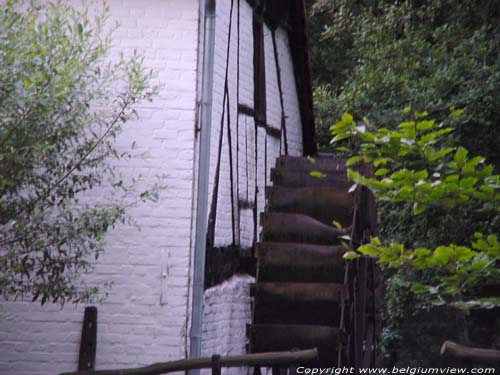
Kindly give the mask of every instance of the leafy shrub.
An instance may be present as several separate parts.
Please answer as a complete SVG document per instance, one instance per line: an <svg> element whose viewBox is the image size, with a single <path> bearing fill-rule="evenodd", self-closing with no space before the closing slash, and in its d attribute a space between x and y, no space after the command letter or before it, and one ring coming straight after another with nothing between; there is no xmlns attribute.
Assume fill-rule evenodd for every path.
<svg viewBox="0 0 500 375"><path fill-rule="evenodd" d="M96 286L84 285L79 275L91 268L91 255L97 258L102 250L102 239L107 230L119 221L127 221L126 206L123 199L130 187L114 174L109 160L125 158L127 154L118 153L113 142L122 127L135 113L133 106L139 101L151 98L156 89L148 84L151 73L144 70L141 57L137 55L129 59L121 58L114 62L106 62L112 32L104 33L108 10L104 8L102 14L91 20L86 10L77 10L65 2L49 3L46 7L31 1L7 0L0 9L0 291L6 297L22 297L28 293L33 301L48 302L86 301L98 292ZM108 184L114 188L103 205L89 204L79 200L80 195L102 184ZM142 198L147 198L152 191L143 192Z"/></svg>

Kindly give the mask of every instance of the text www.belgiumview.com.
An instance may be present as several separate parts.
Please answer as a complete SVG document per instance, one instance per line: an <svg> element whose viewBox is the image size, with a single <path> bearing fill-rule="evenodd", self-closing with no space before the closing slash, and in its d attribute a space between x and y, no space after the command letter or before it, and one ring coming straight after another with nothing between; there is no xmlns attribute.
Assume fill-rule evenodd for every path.
<svg viewBox="0 0 500 375"><path fill-rule="evenodd" d="M443 375L477 374L495 374L495 368L487 367L477 367L473 368L457 367L431 368L433 367L398 367L386 368L382 367L378 368L360 368L356 370L354 367L330 367L326 368L306 367L301 366L297 368L297 374L302 375L330 375L353 374L372 374L376 375L391 374L418 375L422 374Z"/></svg>

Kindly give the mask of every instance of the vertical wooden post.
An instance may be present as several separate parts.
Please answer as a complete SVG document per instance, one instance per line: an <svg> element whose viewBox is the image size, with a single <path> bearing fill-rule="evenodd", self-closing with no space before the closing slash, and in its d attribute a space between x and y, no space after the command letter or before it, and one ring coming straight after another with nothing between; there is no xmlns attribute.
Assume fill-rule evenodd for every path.
<svg viewBox="0 0 500 375"><path fill-rule="evenodd" d="M212 375L221 375L221 356L219 355L214 355L211 357L212 367Z"/></svg>
<svg viewBox="0 0 500 375"><path fill-rule="evenodd" d="M85 308L80 347L78 370L79 371L95 370L97 326L97 308L93 306Z"/></svg>

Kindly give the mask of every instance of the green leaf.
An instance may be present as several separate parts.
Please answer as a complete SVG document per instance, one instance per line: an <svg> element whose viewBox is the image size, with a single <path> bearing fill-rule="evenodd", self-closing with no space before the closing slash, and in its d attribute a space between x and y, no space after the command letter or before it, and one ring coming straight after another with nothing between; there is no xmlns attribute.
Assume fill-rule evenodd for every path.
<svg viewBox="0 0 500 375"><path fill-rule="evenodd" d="M381 254L380 253L379 249L375 246L371 244L365 244L367 245L363 245L358 248L358 251L364 255L375 257L379 256Z"/></svg>
<svg viewBox="0 0 500 375"><path fill-rule="evenodd" d="M348 152L351 150L347 147L343 146L338 146L340 147L336 147L334 150L341 152Z"/></svg>
<svg viewBox="0 0 500 375"><path fill-rule="evenodd" d="M465 111L462 109L457 109L453 111L452 111L450 115L450 116L454 117L458 117Z"/></svg>
<svg viewBox="0 0 500 375"><path fill-rule="evenodd" d="M417 130L422 131L424 131L434 127L435 123L435 121L433 120L429 120L425 121L422 121L417 123Z"/></svg>
<svg viewBox="0 0 500 375"><path fill-rule="evenodd" d="M438 264L443 265L447 263L453 256L453 252L449 247L445 246L440 246L434 250L433 256L433 260L437 262Z"/></svg>
<svg viewBox="0 0 500 375"><path fill-rule="evenodd" d="M454 148L450 147L448 147L443 149L442 149L436 152L434 161L435 160L439 159L454 151Z"/></svg>
<svg viewBox="0 0 500 375"><path fill-rule="evenodd" d="M348 251L343 255L343 259L346 260L354 260L359 258L360 256L359 254L353 251Z"/></svg>
<svg viewBox="0 0 500 375"><path fill-rule="evenodd" d="M310 174L311 177L318 178L325 178L327 175L324 173L320 171L311 171Z"/></svg>
<svg viewBox="0 0 500 375"><path fill-rule="evenodd" d="M379 168L381 169L377 169L375 173L376 176L381 176L385 175L390 171L386 168Z"/></svg>
<svg viewBox="0 0 500 375"><path fill-rule="evenodd" d="M357 181L361 180L361 178L362 176L357 172L352 169L348 169L347 172L348 179L351 180Z"/></svg>
<svg viewBox="0 0 500 375"><path fill-rule="evenodd" d="M423 180L427 178L428 178L428 171L424 169L414 173L414 174L413 178L417 180Z"/></svg>
<svg viewBox="0 0 500 375"><path fill-rule="evenodd" d="M463 147L459 147L456 152L454 158L455 162L456 162L460 165L464 163L467 158L468 151L464 148Z"/></svg>
<svg viewBox="0 0 500 375"><path fill-rule="evenodd" d="M335 143L341 141L350 137L352 136L348 133L339 133L341 134L337 134L332 140L331 143Z"/></svg>
<svg viewBox="0 0 500 375"><path fill-rule="evenodd" d="M431 251L429 249L423 248L417 248L414 253L416 257L420 258L423 257L427 257L431 255Z"/></svg>
<svg viewBox="0 0 500 375"><path fill-rule="evenodd" d="M407 121L399 124L398 127L401 129L407 130L408 129L414 129L415 125L415 122L413 121Z"/></svg>
<svg viewBox="0 0 500 375"><path fill-rule="evenodd" d="M470 177L460 180L459 184L460 188L465 189L469 189L474 187L478 180L478 178L474 177Z"/></svg>
<svg viewBox="0 0 500 375"><path fill-rule="evenodd" d="M429 293L430 286L424 285L420 283L416 283L412 285L411 289L414 293L419 294L425 294Z"/></svg>
<svg viewBox="0 0 500 375"><path fill-rule="evenodd" d="M332 223L336 228L341 229L342 229L342 224L340 222L333 220Z"/></svg>
<svg viewBox="0 0 500 375"><path fill-rule="evenodd" d="M417 119L425 117L429 115L427 111L422 111L424 112L415 112L415 116Z"/></svg>
<svg viewBox="0 0 500 375"><path fill-rule="evenodd" d="M314 157L308 156L307 155L307 159L311 164L315 164L316 163L316 159Z"/></svg>
<svg viewBox="0 0 500 375"><path fill-rule="evenodd" d="M393 180L400 180L406 177L408 173L408 170L406 169L401 169L393 173L390 177Z"/></svg>
<svg viewBox="0 0 500 375"><path fill-rule="evenodd" d="M350 166L360 161L363 158L360 156L354 156L350 158L345 162L346 166Z"/></svg>
<svg viewBox="0 0 500 375"><path fill-rule="evenodd" d="M419 215L424 212L427 208L426 206L418 202L415 202L412 209L413 213L415 216Z"/></svg>
<svg viewBox="0 0 500 375"><path fill-rule="evenodd" d="M348 123L352 123L353 121L353 116L351 114L347 113L343 113L342 117L341 118L342 122Z"/></svg>
<svg viewBox="0 0 500 375"><path fill-rule="evenodd" d="M373 165L376 167L380 167L378 166L383 165L387 164L388 160L389 159L383 158L378 158L374 160Z"/></svg>
<svg viewBox="0 0 500 375"><path fill-rule="evenodd" d="M459 181L459 175L457 174L454 174L447 176L444 181L446 183L455 183Z"/></svg>

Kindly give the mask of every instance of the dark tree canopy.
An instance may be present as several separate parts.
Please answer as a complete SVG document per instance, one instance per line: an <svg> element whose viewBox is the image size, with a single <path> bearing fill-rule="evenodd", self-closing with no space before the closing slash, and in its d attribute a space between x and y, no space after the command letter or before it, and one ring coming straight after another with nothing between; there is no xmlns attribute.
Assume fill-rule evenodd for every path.
<svg viewBox="0 0 500 375"><path fill-rule="evenodd" d="M384 128L388 131L398 131L400 124L409 120L403 110L408 107L415 113L428 112L427 117L454 129L443 140L443 147L463 147L469 150L469 155L484 155L497 174L500 166L500 71L500 8L496 0L404 0L310 0L308 4L312 67L314 79L316 120L319 145L323 150L332 150L330 127L341 119L343 113L350 112L360 124L365 116L369 119L372 133ZM423 310L419 297L411 290L416 282L426 282L432 279L432 274L402 266L395 270L387 270L386 321L383 345L394 364L401 366L432 366L441 364L438 353L442 340L452 337L460 341L470 340L480 346L498 346L499 336L490 328L498 324L493 315L483 321L474 313L467 317L443 308ZM433 247L452 243L459 245L468 243L476 231L500 235L500 221L497 215L490 215L488 209L481 212L462 206L448 209L432 208L417 216L413 216L414 205L406 202L380 202L381 239L392 239L410 248ZM464 111L457 121L449 122L449 115L456 108ZM477 296L486 291L477 288Z"/></svg>

